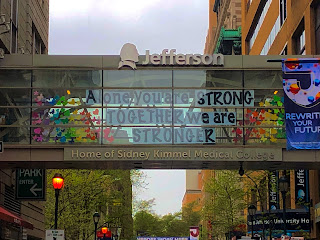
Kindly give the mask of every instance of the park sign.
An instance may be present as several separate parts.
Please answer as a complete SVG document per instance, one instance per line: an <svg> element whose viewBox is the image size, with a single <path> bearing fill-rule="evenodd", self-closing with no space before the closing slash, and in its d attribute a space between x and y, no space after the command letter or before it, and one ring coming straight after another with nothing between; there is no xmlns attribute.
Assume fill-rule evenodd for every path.
<svg viewBox="0 0 320 240"><path fill-rule="evenodd" d="M45 200L45 196L46 188L45 190L46 182L46 177L45 170L43 169L17 169L16 174L16 199L21 200L36 200L38 201Z"/></svg>

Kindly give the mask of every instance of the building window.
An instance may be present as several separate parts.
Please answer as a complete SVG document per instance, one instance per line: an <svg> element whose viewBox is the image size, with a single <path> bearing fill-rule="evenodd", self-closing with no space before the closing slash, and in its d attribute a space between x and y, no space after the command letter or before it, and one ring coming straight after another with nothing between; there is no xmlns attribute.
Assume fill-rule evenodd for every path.
<svg viewBox="0 0 320 240"><path fill-rule="evenodd" d="M298 54L304 55L306 54L305 49L305 31L304 29L302 33L299 37L298 51L296 51L300 53Z"/></svg>
<svg viewBox="0 0 320 240"><path fill-rule="evenodd" d="M36 54L44 54L46 53L46 49L44 44L34 24L33 25L32 29L33 33L33 53Z"/></svg>
<svg viewBox="0 0 320 240"><path fill-rule="evenodd" d="M287 55L287 44L282 51L280 55Z"/></svg>
<svg viewBox="0 0 320 240"><path fill-rule="evenodd" d="M16 27L12 22L11 27L11 53L17 53L17 29Z"/></svg>
<svg viewBox="0 0 320 240"><path fill-rule="evenodd" d="M254 28L254 29L251 36L249 40L249 51L250 51L253 45L258 34L262 24L264 20L269 8L271 4L271 0L267 1L266 1L264 6L263 7L260 15L257 21L255 27L253 24Z"/></svg>
<svg viewBox="0 0 320 240"><path fill-rule="evenodd" d="M300 55L304 55L306 54L305 49L305 33L304 24L304 20L302 20L295 32L293 36L293 40L295 49L295 54Z"/></svg>
<svg viewBox="0 0 320 240"><path fill-rule="evenodd" d="M17 53L17 40L18 34L17 35L18 28L17 30L18 22L18 0L11 0L11 47L10 52L13 53Z"/></svg>
<svg viewBox="0 0 320 240"><path fill-rule="evenodd" d="M315 7L315 32L316 48L316 54L320 54L320 3L318 3Z"/></svg>
<svg viewBox="0 0 320 240"><path fill-rule="evenodd" d="M280 0L280 25L281 27L286 19L287 15L287 13L286 0Z"/></svg>

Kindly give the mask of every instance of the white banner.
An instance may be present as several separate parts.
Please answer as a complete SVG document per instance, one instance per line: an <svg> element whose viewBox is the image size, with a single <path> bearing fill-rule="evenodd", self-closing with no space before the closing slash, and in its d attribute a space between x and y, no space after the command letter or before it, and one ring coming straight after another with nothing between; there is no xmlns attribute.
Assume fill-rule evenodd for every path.
<svg viewBox="0 0 320 240"><path fill-rule="evenodd" d="M46 230L46 238L44 239L49 240L65 240L64 234L64 230Z"/></svg>

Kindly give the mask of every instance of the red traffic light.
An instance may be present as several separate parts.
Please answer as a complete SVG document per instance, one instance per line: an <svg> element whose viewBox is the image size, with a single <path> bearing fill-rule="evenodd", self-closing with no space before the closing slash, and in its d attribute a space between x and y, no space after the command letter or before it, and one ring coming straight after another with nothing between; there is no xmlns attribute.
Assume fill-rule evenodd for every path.
<svg viewBox="0 0 320 240"><path fill-rule="evenodd" d="M105 234L108 232L108 228L107 227L103 227L102 229L101 227L101 231L104 235Z"/></svg>

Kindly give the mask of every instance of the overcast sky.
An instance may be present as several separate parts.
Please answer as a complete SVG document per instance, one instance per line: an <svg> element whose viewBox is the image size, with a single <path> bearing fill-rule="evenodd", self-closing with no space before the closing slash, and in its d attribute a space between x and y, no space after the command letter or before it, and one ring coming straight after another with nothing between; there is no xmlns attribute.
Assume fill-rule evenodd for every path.
<svg viewBox="0 0 320 240"><path fill-rule="evenodd" d="M147 49L152 53L160 53L164 49L177 49L177 53L203 53L204 45L208 27L208 0L84 0L50 0L49 54L72 55L118 55L123 44L129 42L135 44L140 54L144 55ZM146 172L148 176L149 189L141 194L142 199L156 198L155 212L162 215L179 211L181 207L181 203L185 190L185 171L159 171L151 170Z"/></svg>

